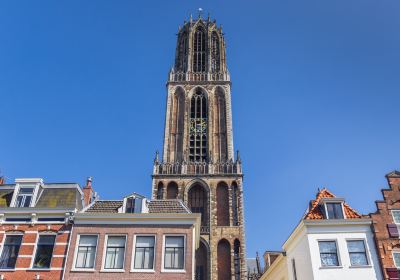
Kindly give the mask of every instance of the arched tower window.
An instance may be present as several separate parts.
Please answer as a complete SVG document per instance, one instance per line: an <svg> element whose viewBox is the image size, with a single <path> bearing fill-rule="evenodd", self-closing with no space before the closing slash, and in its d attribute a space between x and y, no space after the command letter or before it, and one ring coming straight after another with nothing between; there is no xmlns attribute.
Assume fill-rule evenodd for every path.
<svg viewBox="0 0 400 280"><path fill-rule="evenodd" d="M208 194L204 187L199 184L196 184L190 188L188 195L188 206L193 213L201 213L201 226L209 227L208 201Z"/></svg>
<svg viewBox="0 0 400 280"><path fill-rule="evenodd" d="M167 187L167 199L176 199L178 195L178 187L177 183L173 182L170 182Z"/></svg>
<svg viewBox="0 0 400 280"><path fill-rule="evenodd" d="M208 115L207 100L205 95L203 91L199 88L197 88L191 99L190 119L189 142L189 160L193 162L200 162L207 161L207 137Z"/></svg>
<svg viewBox="0 0 400 280"><path fill-rule="evenodd" d="M164 187L162 182L161 181L158 185L157 190L157 199L163 199L164 193Z"/></svg>
<svg viewBox="0 0 400 280"><path fill-rule="evenodd" d="M238 226L239 224L239 202L239 195L238 186L236 182L233 182L232 185L232 204L233 222L233 226Z"/></svg>
<svg viewBox="0 0 400 280"><path fill-rule="evenodd" d="M228 185L224 182L220 182L219 184L218 182L216 193L217 191L217 225L220 226L229 226L230 223L229 218L229 194Z"/></svg>
<svg viewBox="0 0 400 280"><path fill-rule="evenodd" d="M171 162L182 162L183 158L183 143L184 125L185 103L185 94L182 88L178 87L172 98L171 117L170 150L169 148L170 154L169 152Z"/></svg>
<svg viewBox="0 0 400 280"><path fill-rule="evenodd" d="M237 238L234 242L234 266L235 276L235 280L240 280L240 261L241 263L240 254L241 251L240 246L240 242Z"/></svg>
<svg viewBox="0 0 400 280"><path fill-rule="evenodd" d="M214 31L211 36L211 71L214 73L216 73L220 71L220 49L219 38L216 32Z"/></svg>
<svg viewBox="0 0 400 280"><path fill-rule="evenodd" d="M217 249L217 255L218 275L218 280L231 280L231 257L230 253L231 249L230 248L230 244L227 240L223 239L219 241Z"/></svg>
<svg viewBox="0 0 400 280"><path fill-rule="evenodd" d="M208 280L209 278L209 256L208 249L204 241L200 240L200 244L198 249L196 251L195 255L196 265L196 269L195 274L196 272L195 279L198 280Z"/></svg>
<svg viewBox="0 0 400 280"><path fill-rule="evenodd" d="M184 33L181 33L178 39L177 57L176 60L176 69L179 71L186 72L187 70L188 47L188 37L186 32L182 32Z"/></svg>
<svg viewBox="0 0 400 280"><path fill-rule="evenodd" d="M214 124L215 138L213 150L215 151L216 155L216 159L221 162L225 162L228 160L227 136L227 131L226 108L226 101L224 91L218 87L215 92L214 105Z"/></svg>
<svg viewBox="0 0 400 280"><path fill-rule="evenodd" d="M199 26L196 30L194 34L193 43L193 71L196 72L205 72L206 70L206 33L203 27Z"/></svg>

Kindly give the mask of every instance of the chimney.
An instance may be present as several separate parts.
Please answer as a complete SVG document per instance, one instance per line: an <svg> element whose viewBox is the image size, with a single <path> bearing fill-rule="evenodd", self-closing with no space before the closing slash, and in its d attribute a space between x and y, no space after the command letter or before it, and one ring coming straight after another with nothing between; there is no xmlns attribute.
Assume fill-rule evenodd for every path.
<svg viewBox="0 0 400 280"><path fill-rule="evenodd" d="M0 185L1 185L5 184L5 180L4 176L0 176Z"/></svg>
<svg viewBox="0 0 400 280"><path fill-rule="evenodd" d="M92 203L94 196L94 192L92 186L92 177L88 177L86 182L86 186L83 188L84 202L84 206L88 206L91 202Z"/></svg>

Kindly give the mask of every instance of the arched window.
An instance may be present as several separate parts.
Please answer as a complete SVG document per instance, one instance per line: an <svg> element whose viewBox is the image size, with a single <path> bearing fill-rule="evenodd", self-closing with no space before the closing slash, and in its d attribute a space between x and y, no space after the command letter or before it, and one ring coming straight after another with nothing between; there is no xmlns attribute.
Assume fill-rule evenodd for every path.
<svg viewBox="0 0 400 280"><path fill-rule="evenodd" d="M240 280L240 261L241 263L240 254L241 251L240 246L240 242L237 238L234 242L234 266L235 276L235 280Z"/></svg>
<svg viewBox="0 0 400 280"><path fill-rule="evenodd" d="M186 72L187 70L187 60L188 54L187 56L188 48L188 37L186 32L184 32L179 36L178 41L178 45L176 63L176 67L178 71Z"/></svg>
<svg viewBox="0 0 400 280"><path fill-rule="evenodd" d="M193 213L201 213L201 226L205 226L208 227L209 225L208 203L208 194L204 187L199 184L196 184L190 188L188 195L188 206Z"/></svg>
<svg viewBox="0 0 400 280"><path fill-rule="evenodd" d="M169 161L174 162L183 162L183 143L184 125L185 103L185 94L182 88L178 87L172 98L171 121L170 141L169 156L170 156Z"/></svg>
<svg viewBox="0 0 400 280"><path fill-rule="evenodd" d="M198 162L207 161L207 139L208 115L207 100L205 95L203 91L199 88L197 88L191 99L190 117L189 140L189 160L193 162Z"/></svg>
<svg viewBox="0 0 400 280"><path fill-rule="evenodd" d="M177 183L173 182L170 182L167 187L167 199L176 199L178 195L178 187Z"/></svg>
<svg viewBox="0 0 400 280"><path fill-rule="evenodd" d="M217 225L220 226L229 226L230 223L229 218L229 194L228 185L224 182L220 182L219 184L218 182L216 193L217 191Z"/></svg>
<svg viewBox="0 0 400 280"><path fill-rule="evenodd" d="M222 89L218 87L215 92L214 105L214 126L215 138L213 151L214 150L216 154L216 160L223 162L227 161L227 132L226 109L226 102L225 95Z"/></svg>
<svg viewBox="0 0 400 280"><path fill-rule="evenodd" d="M211 71L214 73L218 73L220 70L220 48L219 39L217 33L214 31L211 36Z"/></svg>
<svg viewBox="0 0 400 280"><path fill-rule="evenodd" d="M205 72L206 70L206 34L204 28L200 26L201 27L198 27L194 34L193 43L193 71L196 72Z"/></svg>
<svg viewBox="0 0 400 280"><path fill-rule="evenodd" d="M209 279L208 275L209 275L208 271L209 267L209 255L207 247L204 241L200 240L200 244L198 249L196 251L195 256L196 264L195 279L198 280L207 280Z"/></svg>
<svg viewBox="0 0 400 280"><path fill-rule="evenodd" d="M217 249L217 255L218 275L218 280L231 280L231 264L230 245L228 241L224 239L223 239L219 241Z"/></svg>
<svg viewBox="0 0 400 280"><path fill-rule="evenodd" d="M162 182L159 182L157 189L157 199L163 199L164 193L164 187Z"/></svg>
<svg viewBox="0 0 400 280"><path fill-rule="evenodd" d="M239 224L239 213L238 209L240 204L239 201L239 196L238 187L236 182L233 182L232 185L232 204L233 222L233 226L238 226Z"/></svg>

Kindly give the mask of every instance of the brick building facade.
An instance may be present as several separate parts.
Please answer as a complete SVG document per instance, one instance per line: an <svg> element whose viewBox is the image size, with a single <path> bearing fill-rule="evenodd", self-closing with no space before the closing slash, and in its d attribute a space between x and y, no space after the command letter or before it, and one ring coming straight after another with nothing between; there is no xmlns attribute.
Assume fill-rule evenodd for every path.
<svg viewBox="0 0 400 280"><path fill-rule="evenodd" d="M396 280L400 279L399 273L400 265L400 241L399 237L400 215L400 172L394 171L386 175L389 187L389 189L382 189L383 200L376 201L377 212L370 214L371 218L373 221L373 228L375 236L375 240L385 280Z"/></svg>
<svg viewBox="0 0 400 280"><path fill-rule="evenodd" d="M71 220L74 214L84 207L83 193L78 184L45 184L42 179L29 178L25 179L16 179L15 184L0 184L0 279L8 280L43 279L63 279L64 265L70 239L71 227Z"/></svg>
<svg viewBox="0 0 400 280"><path fill-rule="evenodd" d="M135 194L120 200L101 200L97 201L87 209L81 213L76 214L74 218L74 225L66 267L65 279L77 280L82 279L138 279L187 280L194 279L194 268L195 250L199 247L200 233L200 214L193 214L178 200L148 201L141 196ZM133 198L133 204L128 201ZM134 206L129 208L129 204ZM169 243L172 239L173 243Z"/></svg>

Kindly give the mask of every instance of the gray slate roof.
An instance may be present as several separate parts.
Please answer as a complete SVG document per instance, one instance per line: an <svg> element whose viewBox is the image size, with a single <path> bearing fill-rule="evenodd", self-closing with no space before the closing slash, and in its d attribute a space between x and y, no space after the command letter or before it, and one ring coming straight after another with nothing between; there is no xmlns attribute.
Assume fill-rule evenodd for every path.
<svg viewBox="0 0 400 280"><path fill-rule="evenodd" d="M183 204L181 200L173 199L169 200L152 200L148 202L149 213L191 213L189 209ZM91 213L118 213L118 209L123 206L123 200L98 200L89 208L84 212Z"/></svg>

